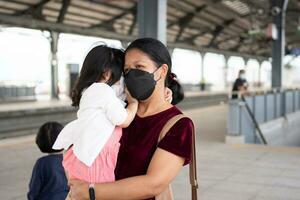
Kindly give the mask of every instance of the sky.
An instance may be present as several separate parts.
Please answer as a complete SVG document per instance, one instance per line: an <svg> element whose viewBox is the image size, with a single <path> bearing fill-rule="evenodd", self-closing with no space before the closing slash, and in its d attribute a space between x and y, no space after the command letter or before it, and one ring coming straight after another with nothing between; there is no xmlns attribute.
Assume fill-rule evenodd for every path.
<svg viewBox="0 0 300 200"><path fill-rule="evenodd" d="M32 84L39 85L44 90L48 90L50 83L50 56L49 33L36 30L17 28L6 28L2 27L0 30L0 83L13 84ZM231 85L240 69L246 69L246 77L249 82L253 84L259 80L259 76L265 87L270 87L271 81L271 65L269 61L262 62L260 73L259 72L259 64L256 60L250 59L246 64L243 58L239 57L231 57L227 62L228 69L226 71L226 63L223 55L210 53L205 54L204 60L199 52L181 49L175 49L172 54L173 70L182 84L199 84L202 79L202 72L201 68L204 64L204 81L212 86L212 90L225 90L225 84ZM68 64L77 64L81 66L84 58L88 51L94 46L103 42L113 47L122 48L121 41L93 37L89 37L69 34L60 34L58 48L59 84L63 91L68 82ZM283 73L284 86L300 85L300 57L293 59L289 56L285 56L284 62L289 63L292 67L288 70L284 68Z"/></svg>

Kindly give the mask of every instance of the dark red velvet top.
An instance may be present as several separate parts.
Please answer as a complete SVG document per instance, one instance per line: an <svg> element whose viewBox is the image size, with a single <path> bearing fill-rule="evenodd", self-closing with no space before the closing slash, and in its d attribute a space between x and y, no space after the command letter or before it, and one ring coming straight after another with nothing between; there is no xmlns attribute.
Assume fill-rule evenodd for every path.
<svg viewBox="0 0 300 200"><path fill-rule="evenodd" d="M137 115L129 127L123 130L123 134L120 141L121 145L119 151L117 165L115 171L116 178L117 180L140 175L146 174L151 159L156 149L159 135L163 127L169 119L176 115L181 114L181 110L174 106L157 114L142 118ZM188 164L191 160L192 144L192 138L193 122L188 118L183 118L176 123L159 143L158 147L177 155L183 157L185 161L184 165Z"/></svg>

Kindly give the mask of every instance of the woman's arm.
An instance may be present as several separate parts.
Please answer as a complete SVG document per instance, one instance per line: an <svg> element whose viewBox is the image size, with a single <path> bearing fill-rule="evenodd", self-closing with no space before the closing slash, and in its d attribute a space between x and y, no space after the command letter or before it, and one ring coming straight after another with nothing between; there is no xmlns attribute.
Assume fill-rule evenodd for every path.
<svg viewBox="0 0 300 200"><path fill-rule="evenodd" d="M96 184L95 187L96 199L101 200L112 200L110 199L119 200L123 200L144 199L153 197L161 193L170 183L174 179L181 169L184 163L184 158L178 156L162 149L158 148L154 154L151 161L146 175L139 176L128 178L111 183L100 184ZM88 194L88 184L77 180L70 180L69 184L71 188L72 199L89 199Z"/></svg>

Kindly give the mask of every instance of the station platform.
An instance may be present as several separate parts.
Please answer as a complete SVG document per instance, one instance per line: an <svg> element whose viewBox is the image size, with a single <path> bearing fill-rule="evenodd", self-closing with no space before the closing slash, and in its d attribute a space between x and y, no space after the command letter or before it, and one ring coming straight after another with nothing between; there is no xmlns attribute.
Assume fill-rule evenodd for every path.
<svg viewBox="0 0 300 200"><path fill-rule="evenodd" d="M300 160L300 148L292 147L273 147L257 145L233 145L225 144L226 126L227 104L207 107L188 109L183 109L186 115L190 116L195 123L197 136L197 157L199 185L199 199L204 200L277 200L298 200L300 196L300 174L299 170ZM36 159L42 155L34 143L34 135L30 135L14 138L0 140L0 195L1 199L10 200L24 200L28 188L28 184L31 174L32 168ZM184 167L172 185L174 194L176 200L185 200L190 199L190 191L188 175L188 167Z"/></svg>
<svg viewBox="0 0 300 200"><path fill-rule="evenodd" d="M76 118L76 109L71 106L71 100L65 97L58 100L51 100L47 99L31 102L20 102L4 103L0 104L0 139L8 138L12 137L32 134L36 132L40 126L42 124L47 121L58 121L63 124L65 124L72 120ZM227 102L227 92L188 92L183 102L178 105L181 109L189 109L202 107L219 104L221 102Z"/></svg>
<svg viewBox="0 0 300 200"><path fill-rule="evenodd" d="M40 109L53 108L70 107L71 103L71 99L65 96L60 96L62 97L58 100L49 100L49 98L44 97L37 101L24 101L18 102L14 101L10 102L7 102L0 104L0 114L5 114L11 112L17 111L36 110ZM213 92L206 91L202 92L198 92L194 91L196 92L186 92L185 95L185 99L182 105L183 105L187 104L187 101L196 100L194 99L199 99L203 101L205 100L206 105L208 104L208 100L210 100L214 99L213 103L215 103L217 98L217 100L226 101L229 94L225 91Z"/></svg>

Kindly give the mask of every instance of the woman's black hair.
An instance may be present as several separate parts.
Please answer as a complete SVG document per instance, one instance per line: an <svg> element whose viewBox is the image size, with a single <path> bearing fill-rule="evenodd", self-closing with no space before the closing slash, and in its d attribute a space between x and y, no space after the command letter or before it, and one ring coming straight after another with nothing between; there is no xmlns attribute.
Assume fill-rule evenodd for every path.
<svg viewBox="0 0 300 200"><path fill-rule="evenodd" d="M177 79L177 76L173 73L172 72L169 76L168 81L169 81L168 88L170 88L172 91L173 92L172 97L172 102L170 102L174 105L178 104L178 103L184 99L184 92L182 87L179 83ZM175 91L177 92L174 92Z"/></svg>
<svg viewBox="0 0 300 200"><path fill-rule="evenodd" d="M110 72L111 76L107 83L110 86L117 82L121 77L123 71L124 63L124 51L120 49L112 48L105 45L99 45L90 50L85 59L82 66L79 77L72 92L71 99L72 97L72 106L78 107L81 97L83 90L87 88L94 83L99 81L103 78L106 72Z"/></svg>
<svg viewBox="0 0 300 200"><path fill-rule="evenodd" d="M64 126L57 122L47 122L40 127L36 137L36 143L39 148L41 152L46 153L53 153L63 151L61 150L56 150L52 149L52 147L55 142L57 138L57 137L63 128L63 127Z"/></svg>
<svg viewBox="0 0 300 200"><path fill-rule="evenodd" d="M174 75L172 72L172 64L171 57L167 48L162 42L153 38L142 38L135 40L129 45L125 51L125 53L132 49L137 49L141 51L147 55L153 62L157 64L158 68L164 64L168 65L168 69L167 76L165 82L165 86L171 89L173 93L173 97L172 104L174 105L178 103L184 99L184 94L182 86L179 83L174 77Z"/></svg>

